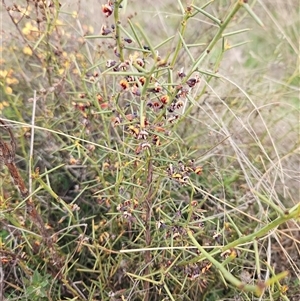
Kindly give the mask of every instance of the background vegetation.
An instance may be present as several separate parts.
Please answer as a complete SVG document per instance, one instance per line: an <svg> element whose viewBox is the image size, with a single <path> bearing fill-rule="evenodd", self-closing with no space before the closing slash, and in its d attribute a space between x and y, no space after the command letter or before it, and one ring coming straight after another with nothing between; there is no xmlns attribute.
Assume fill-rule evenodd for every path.
<svg viewBox="0 0 300 301"><path fill-rule="evenodd" d="M299 21L296 1L117 1L16 1L2 0L1 95L1 141L0 250L0 300L300 300L299 174Z"/></svg>

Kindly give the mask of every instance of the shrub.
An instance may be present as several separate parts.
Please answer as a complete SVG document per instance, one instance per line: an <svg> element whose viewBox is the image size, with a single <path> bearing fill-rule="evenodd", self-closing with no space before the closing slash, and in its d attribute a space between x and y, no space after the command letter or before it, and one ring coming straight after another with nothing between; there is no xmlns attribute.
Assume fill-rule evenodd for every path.
<svg viewBox="0 0 300 301"><path fill-rule="evenodd" d="M3 89L1 155L7 177L3 177L1 201L1 274L4 281L0 287L5 299L56 300L221 300L227 299L254 300L260 295L264 300L297 298L293 287L299 279L299 246L291 252L287 244L296 245L300 205L296 201L295 169L287 172L288 164L294 164L297 145L288 145L278 148L277 141L295 141L296 92L296 77L289 68L283 72L284 86L280 91L282 96L289 95L294 103L280 102L270 104L258 98L263 78L258 68L262 62L253 55L246 60L240 59L240 69L231 56L243 55L239 49L250 47L247 37L251 25L258 33L270 8L262 3L263 13L256 14L246 1L227 1L185 4L181 1L173 2L167 7L155 2L151 7L157 11L157 19L151 9L141 11L141 3L118 0L83 8L79 0L76 9L58 1L29 1L12 4L3 2L10 26L4 30L2 85ZM263 49L262 58L275 63L275 54ZM282 260L282 256L290 260L286 265L274 266L273 260ZM270 119L263 110L269 107L275 117ZM257 46L264 40L256 34ZM295 54L292 38L289 51ZM271 92L276 96L278 87L273 87ZM281 124L287 127L277 135ZM230 68L242 72L235 75Z"/></svg>

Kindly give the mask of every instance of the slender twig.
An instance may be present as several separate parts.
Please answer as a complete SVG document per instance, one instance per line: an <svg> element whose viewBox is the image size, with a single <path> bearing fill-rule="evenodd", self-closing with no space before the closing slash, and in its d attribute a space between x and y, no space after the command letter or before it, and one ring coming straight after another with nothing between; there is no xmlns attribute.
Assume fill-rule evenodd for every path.
<svg viewBox="0 0 300 301"><path fill-rule="evenodd" d="M148 192L146 196L145 202L146 206L145 231L145 238L146 246L150 246L151 244L151 223L152 203L152 199L153 195L152 191L153 179L153 165L152 158L149 157L147 171L147 179L146 181L148 189ZM149 274L150 270L151 255L151 251L147 250L145 253L146 268L145 269L145 275ZM150 282L148 281L144 281L144 288L145 292L144 301L148 301L150 297Z"/></svg>
<svg viewBox="0 0 300 301"><path fill-rule="evenodd" d="M1 119L0 118L0 122L5 130L9 133L10 139L10 145L8 145L0 136L0 141L1 157L3 162L7 167L13 179L14 183L18 189L19 189L21 194L24 198L28 198L28 190L22 178L19 173L14 161L15 161L15 157L16 143L12 132L8 125Z"/></svg>
<svg viewBox="0 0 300 301"><path fill-rule="evenodd" d="M123 47L121 39L120 23L119 16L119 8L123 0L119 0L115 2L114 16L116 32L116 38L118 50L118 53L120 57L120 61L123 62L124 60Z"/></svg>
<svg viewBox="0 0 300 301"><path fill-rule="evenodd" d="M32 124L31 131L31 136L30 147L29 166L29 192L31 195L32 191L32 171L33 163L32 165L33 159L34 140L34 134L35 134L34 130L35 122L36 102L36 90L34 90L33 104L32 115L32 119L31 126Z"/></svg>

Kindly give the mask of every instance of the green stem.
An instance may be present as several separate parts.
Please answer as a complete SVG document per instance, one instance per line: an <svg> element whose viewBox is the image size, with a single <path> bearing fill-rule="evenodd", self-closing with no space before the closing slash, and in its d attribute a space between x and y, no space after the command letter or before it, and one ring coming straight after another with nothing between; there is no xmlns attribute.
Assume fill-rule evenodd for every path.
<svg viewBox="0 0 300 301"><path fill-rule="evenodd" d="M237 287L237 288L241 290L255 293L257 296L261 296L266 287L267 287L277 282L282 279L288 275L288 272L285 271L275 276L268 280L264 283L259 283L256 285L252 285L246 284L242 282L231 274L223 265L223 264L219 262L199 244L195 237L190 229L188 229L187 232L188 235L192 241L194 245L198 248L202 255L204 255L220 272L225 279L233 285ZM299 206L298 211L300 211L300 205ZM298 213L299 216L299 212Z"/></svg>
<svg viewBox="0 0 300 301"><path fill-rule="evenodd" d="M219 40L221 38L224 31L227 27L229 23L241 7L242 5L240 0L236 2L233 8L224 21L220 27L217 33L209 44L206 49L198 59L195 63L189 74L187 75L186 80L191 76L191 75L197 68L202 62L204 59L211 51L215 45Z"/></svg>
<svg viewBox="0 0 300 301"><path fill-rule="evenodd" d="M291 212L287 214L279 217L258 231L254 233L252 233L246 236L241 237L238 239L226 245L223 249L223 251L230 249L242 244L248 243L265 235L267 235L268 232L273 230L280 225L292 219L300 217L300 204L299 204L289 211Z"/></svg>
<svg viewBox="0 0 300 301"><path fill-rule="evenodd" d="M118 0L120 1L116 1L114 5L115 5L114 12L115 27L116 29L116 40L117 44L118 52L120 56L120 61L123 62L124 62L124 58L123 47L121 39L121 30L119 14L119 7L123 1L124 0Z"/></svg>
<svg viewBox="0 0 300 301"><path fill-rule="evenodd" d="M193 243L206 258L217 268L227 281L228 281L236 287L237 287L244 290L253 292L259 295L261 295L262 291L261 291L260 287L251 285L246 285L238 279L231 274L222 264L212 257L210 253L209 253L198 243L191 230L188 229L187 232L188 236L189 236Z"/></svg>
<svg viewBox="0 0 300 301"><path fill-rule="evenodd" d="M181 22L181 28L179 32L180 36L182 36L183 37L186 30L187 22L187 21L191 16L189 12L186 12L182 21ZM171 64L170 63L171 68L173 68L177 60L179 53L179 52L182 47L182 43L181 39L179 39L177 44L173 58Z"/></svg>

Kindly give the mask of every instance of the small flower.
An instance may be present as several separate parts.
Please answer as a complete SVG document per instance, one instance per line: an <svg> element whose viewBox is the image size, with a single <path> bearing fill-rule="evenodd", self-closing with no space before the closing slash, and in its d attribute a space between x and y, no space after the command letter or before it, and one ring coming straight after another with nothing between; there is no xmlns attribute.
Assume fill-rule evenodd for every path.
<svg viewBox="0 0 300 301"><path fill-rule="evenodd" d="M100 106L101 109L105 109L109 108L109 103L107 102L103 102L105 103L101 103Z"/></svg>
<svg viewBox="0 0 300 301"><path fill-rule="evenodd" d="M132 125L131 124L128 128L128 130L130 133L131 134L136 138L138 138L140 132L139 128L136 127Z"/></svg>
<svg viewBox="0 0 300 301"><path fill-rule="evenodd" d="M140 90L139 89L135 84L131 89L132 93L137 96L140 96L141 94Z"/></svg>
<svg viewBox="0 0 300 301"><path fill-rule="evenodd" d="M12 94L13 91L11 87L7 86L6 88L5 86L5 93L8 94Z"/></svg>
<svg viewBox="0 0 300 301"><path fill-rule="evenodd" d="M156 132L164 133L166 131L163 127L159 126L155 126L154 129L155 133Z"/></svg>
<svg viewBox="0 0 300 301"><path fill-rule="evenodd" d="M114 54L118 57L120 57L120 53L118 53L118 48L116 47L114 47Z"/></svg>
<svg viewBox="0 0 300 301"><path fill-rule="evenodd" d="M112 119L112 123L114 127L118 126L121 122L120 118L118 117L113 117Z"/></svg>
<svg viewBox="0 0 300 301"><path fill-rule="evenodd" d="M114 60L107 60L106 65L107 68L110 68L116 65L117 62Z"/></svg>
<svg viewBox="0 0 300 301"><path fill-rule="evenodd" d="M194 172L198 175L200 175L201 174L203 170L202 167L198 166L199 167L195 167Z"/></svg>
<svg viewBox="0 0 300 301"><path fill-rule="evenodd" d="M109 17L113 12L113 7L111 1L110 1L106 4L102 5L102 12L106 15L104 16Z"/></svg>
<svg viewBox="0 0 300 301"><path fill-rule="evenodd" d="M128 38L124 38L124 41L130 44L131 43L133 42L132 39Z"/></svg>
<svg viewBox="0 0 300 301"><path fill-rule="evenodd" d="M102 25L101 30L101 35L105 36L111 33L112 32L106 25Z"/></svg>
<svg viewBox="0 0 300 301"><path fill-rule="evenodd" d="M129 84L127 80L123 79L120 81L120 86L121 86L123 90L127 90L129 88Z"/></svg>
<svg viewBox="0 0 300 301"><path fill-rule="evenodd" d="M157 59L157 66L159 67L163 67L168 65L168 61L165 59L160 59L162 58L158 56Z"/></svg>
<svg viewBox="0 0 300 301"><path fill-rule="evenodd" d="M178 76L181 78L185 77L186 75L184 72L184 68L183 66L180 70L180 71L177 72Z"/></svg>
<svg viewBox="0 0 300 301"><path fill-rule="evenodd" d="M182 179L183 177L183 175L179 173L173 173L172 176L172 178L178 180L178 181Z"/></svg>
<svg viewBox="0 0 300 301"><path fill-rule="evenodd" d="M27 55L32 56L32 51L30 47L29 46L25 46L23 49L23 53Z"/></svg>
<svg viewBox="0 0 300 301"><path fill-rule="evenodd" d="M143 86L145 84L146 80L146 78L145 77L141 77L140 76L139 81Z"/></svg>
<svg viewBox="0 0 300 301"><path fill-rule="evenodd" d="M135 111L133 114L129 114L125 115L126 119L130 122L134 120L137 116L137 114Z"/></svg>
<svg viewBox="0 0 300 301"><path fill-rule="evenodd" d="M152 103L152 107L154 111L157 111L163 108L163 104L161 104L161 103L157 101Z"/></svg>
<svg viewBox="0 0 300 301"><path fill-rule="evenodd" d="M192 200L194 201L191 201L191 205L192 207L196 207L198 203L196 200Z"/></svg>
<svg viewBox="0 0 300 301"><path fill-rule="evenodd" d="M138 155L141 153L142 149L142 147L140 143L135 150L135 154Z"/></svg>
<svg viewBox="0 0 300 301"><path fill-rule="evenodd" d="M183 107L184 106L184 102L182 100L178 100L180 101L176 102L175 106L177 110L178 109L179 109Z"/></svg>
<svg viewBox="0 0 300 301"><path fill-rule="evenodd" d="M162 229L166 228L165 222L162 220L160 220L156 222L156 225L157 229Z"/></svg>
<svg viewBox="0 0 300 301"><path fill-rule="evenodd" d="M148 143L142 143L141 146L143 150L146 149L150 149L151 147L152 146Z"/></svg>
<svg viewBox="0 0 300 301"><path fill-rule="evenodd" d="M179 115L174 115L168 118L168 122L172 124L173 123L179 118Z"/></svg>
<svg viewBox="0 0 300 301"><path fill-rule="evenodd" d="M154 85L154 87L149 89L148 91L154 93L159 93L162 89L163 88L159 85L160 84L156 82Z"/></svg>
<svg viewBox="0 0 300 301"><path fill-rule="evenodd" d="M188 94L188 90L184 88L181 88L178 92L176 96L177 98L181 97L182 98L186 98Z"/></svg>
<svg viewBox="0 0 300 301"><path fill-rule="evenodd" d="M137 57L136 62L140 67L143 67L145 64L144 60L140 58L138 58Z"/></svg>
<svg viewBox="0 0 300 301"><path fill-rule="evenodd" d="M149 100L146 104L147 107L152 108L153 108L153 103L150 101Z"/></svg>
<svg viewBox="0 0 300 301"><path fill-rule="evenodd" d="M163 104L167 104L169 101L169 96L168 95L165 95L161 96L160 100Z"/></svg>
<svg viewBox="0 0 300 301"><path fill-rule="evenodd" d="M161 143L158 135L154 135L152 141L152 142L155 146L159 146Z"/></svg>
<svg viewBox="0 0 300 301"><path fill-rule="evenodd" d="M126 76L126 80L129 82L131 82L135 81L134 77L132 76Z"/></svg>
<svg viewBox="0 0 300 301"><path fill-rule="evenodd" d="M187 85L192 88L193 87L197 84L195 83L199 83L200 81L199 77L197 76L199 75L195 76L195 78L191 78L187 81Z"/></svg>
<svg viewBox="0 0 300 301"><path fill-rule="evenodd" d="M88 144L86 147L89 152L94 152L95 148L95 145L91 144Z"/></svg>
<svg viewBox="0 0 300 301"><path fill-rule="evenodd" d="M176 109L176 105L173 101L169 107L168 106L168 111L169 113L173 113Z"/></svg>
<svg viewBox="0 0 300 301"><path fill-rule="evenodd" d="M84 103L80 103L72 102L72 105L77 109L83 112L92 105L91 104L90 102Z"/></svg>
<svg viewBox="0 0 300 301"><path fill-rule="evenodd" d="M159 85L160 84L156 82L155 85L154 90L157 94L158 93L162 90L162 87Z"/></svg>
<svg viewBox="0 0 300 301"><path fill-rule="evenodd" d="M77 164L77 160L73 157L70 157L69 162L70 165L74 165Z"/></svg>
<svg viewBox="0 0 300 301"><path fill-rule="evenodd" d="M125 62L122 63L118 66L119 70L124 71L126 71L128 67L128 64Z"/></svg>
<svg viewBox="0 0 300 301"><path fill-rule="evenodd" d="M143 130L139 132L137 139L142 140L140 139L146 140L148 136L148 132L144 130Z"/></svg>
<svg viewBox="0 0 300 301"><path fill-rule="evenodd" d="M99 103L103 101L103 98L100 93L97 93L96 97Z"/></svg>

